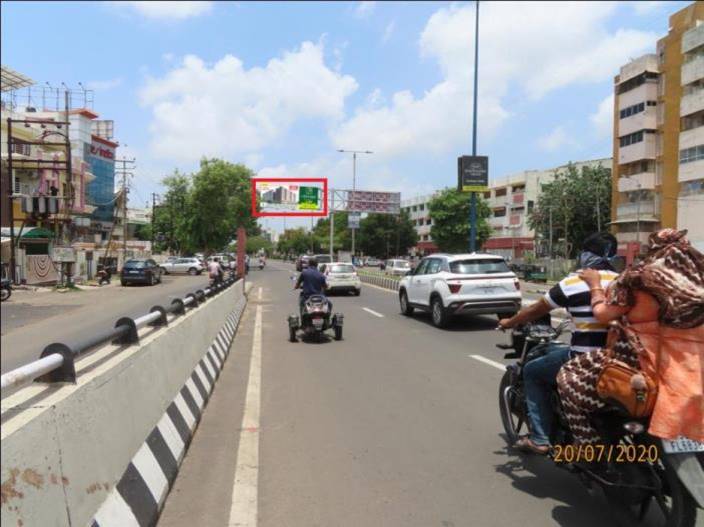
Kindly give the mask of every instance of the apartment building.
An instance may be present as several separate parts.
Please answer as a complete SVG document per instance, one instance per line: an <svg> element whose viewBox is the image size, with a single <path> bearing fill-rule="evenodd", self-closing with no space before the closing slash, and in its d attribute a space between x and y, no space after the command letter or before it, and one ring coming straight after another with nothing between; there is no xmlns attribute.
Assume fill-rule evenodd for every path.
<svg viewBox="0 0 704 527"><path fill-rule="evenodd" d="M407 212L414 227L418 235L418 242L416 246L410 250L412 254L420 256L437 252L438 248L433 242L430 231L431 231L432 222L429 215L429 203L436 194L430 194L402 200L401 205L401 210Z"/></svg>
<svg viewBox="0 0 704 527"><path fill-rule="evenodd" d="M704 3L696 2L670 16L668 34L657 42L655 54L644 55L623 66L614 80L614 113L612 226L621 250L633 254L642 251L650 233L664 227L688 229L690 239L699 249L704 249L704 224L697 220L704 215Z"/></svg>

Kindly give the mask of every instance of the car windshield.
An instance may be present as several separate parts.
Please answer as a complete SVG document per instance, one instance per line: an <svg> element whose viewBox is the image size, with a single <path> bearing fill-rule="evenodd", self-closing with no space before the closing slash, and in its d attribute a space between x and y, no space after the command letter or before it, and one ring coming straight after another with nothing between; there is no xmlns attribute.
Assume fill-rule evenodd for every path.
<svg viewBox="0 0 704 527"><path fill-rule="evenodd" d="M144 261L132 260L128 260L124 265L125 268L136 269L146 268L146 262Z"/></svg>
<svg viewBox="0 0 704 527"><path fill-rule="evenodd" d="M395 267L404 268L410 268L410 263L406 261L400 260L399 261L395 261L394 265Z"/></svg>
<svg viewBox="0 0 704 527"><path fill-rule="evenodd" d="M496 258L498 259L466 260L459 260L450 263L450 269L453 274L490 274L511 272L504 259Z"/></svg>
<svg viewBox="0 0 704 527"><path fill-rule="evenodd" d="M350 273L354 272L354 268L353 265L349 264L336 264L332 266L331 265L330 272L333 273Z"/></svg>
<svg viewBox="0 0 704 527"><path fill-rule="evenodd" d="M331 259L329 255L318 255L316 258L319 264L320 263L330 263L331 261Z"/></svg>

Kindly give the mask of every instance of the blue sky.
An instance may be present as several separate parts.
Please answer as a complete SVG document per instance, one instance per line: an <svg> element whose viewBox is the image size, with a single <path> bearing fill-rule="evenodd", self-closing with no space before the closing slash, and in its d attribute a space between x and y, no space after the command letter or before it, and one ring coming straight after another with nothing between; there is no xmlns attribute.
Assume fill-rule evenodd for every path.
<svg viewBox="0 0 704 527"><path fill-rule="evenodd" d="M247 164L263 176L330 177L333 188L351 187L351 160L334 150L338 148L374 150L358 163L358 187L402 191L404 198L455 184L457 155L470 153L474 4L462 2L2 2L2 63L40 82L77 87L79 81L95 89L95 109L104 119L114 119L122 153L139 159L131 198L137 207L160 189L159 180L174 169L193 171L204 154ZM689 2L481 2L480 24L479 153L489 155L491 179L525 169L544 168L575 160L610 156L611 81L624 61L654 49L656 39L667 32L667 17Z"/></svg>

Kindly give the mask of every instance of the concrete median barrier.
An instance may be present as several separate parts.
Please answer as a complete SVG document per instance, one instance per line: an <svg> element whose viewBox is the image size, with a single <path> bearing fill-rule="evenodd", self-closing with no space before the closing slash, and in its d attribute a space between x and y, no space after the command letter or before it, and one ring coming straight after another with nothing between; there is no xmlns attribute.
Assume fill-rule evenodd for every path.
<svg viewBox="0 0 704 527"><path fill-rule="evenodd" d="M131 346L108 344L76 363L77 384L34 384L2 400L2 485L1 520L3 525L44 526L104 526L154 525L225 360L246 302L244 283L240 282L161 328L148 328L139 343Z"/></svg>
<svg viewBox="0 0 704 527"><path fill-rule="evenodd" d="M395 291L399 290L399 284L400 280L396 277L391 277L387 275L377 274L372 273L358 272L358 275L363 283L367 283L379 287Z"/></svg>

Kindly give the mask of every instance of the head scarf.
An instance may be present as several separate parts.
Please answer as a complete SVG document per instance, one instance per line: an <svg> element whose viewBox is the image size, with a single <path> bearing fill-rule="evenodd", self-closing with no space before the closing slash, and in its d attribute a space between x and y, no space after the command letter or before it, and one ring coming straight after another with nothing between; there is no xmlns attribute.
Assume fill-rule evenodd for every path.
<svg viewBox="0 0 704 527"><path fill-rule="evenodd" d="M616 281L614 287L610 289L610 302L619 305L633 305L634 301L633 289L639 289L649 293L655 297L660 307L659 319L662 324L677 328L692 328L704 324L704 255L690 245L686 237L687 230L663 229L651 234L648 241L649 248L646 257L640 262L622 273Z"/></svg>

